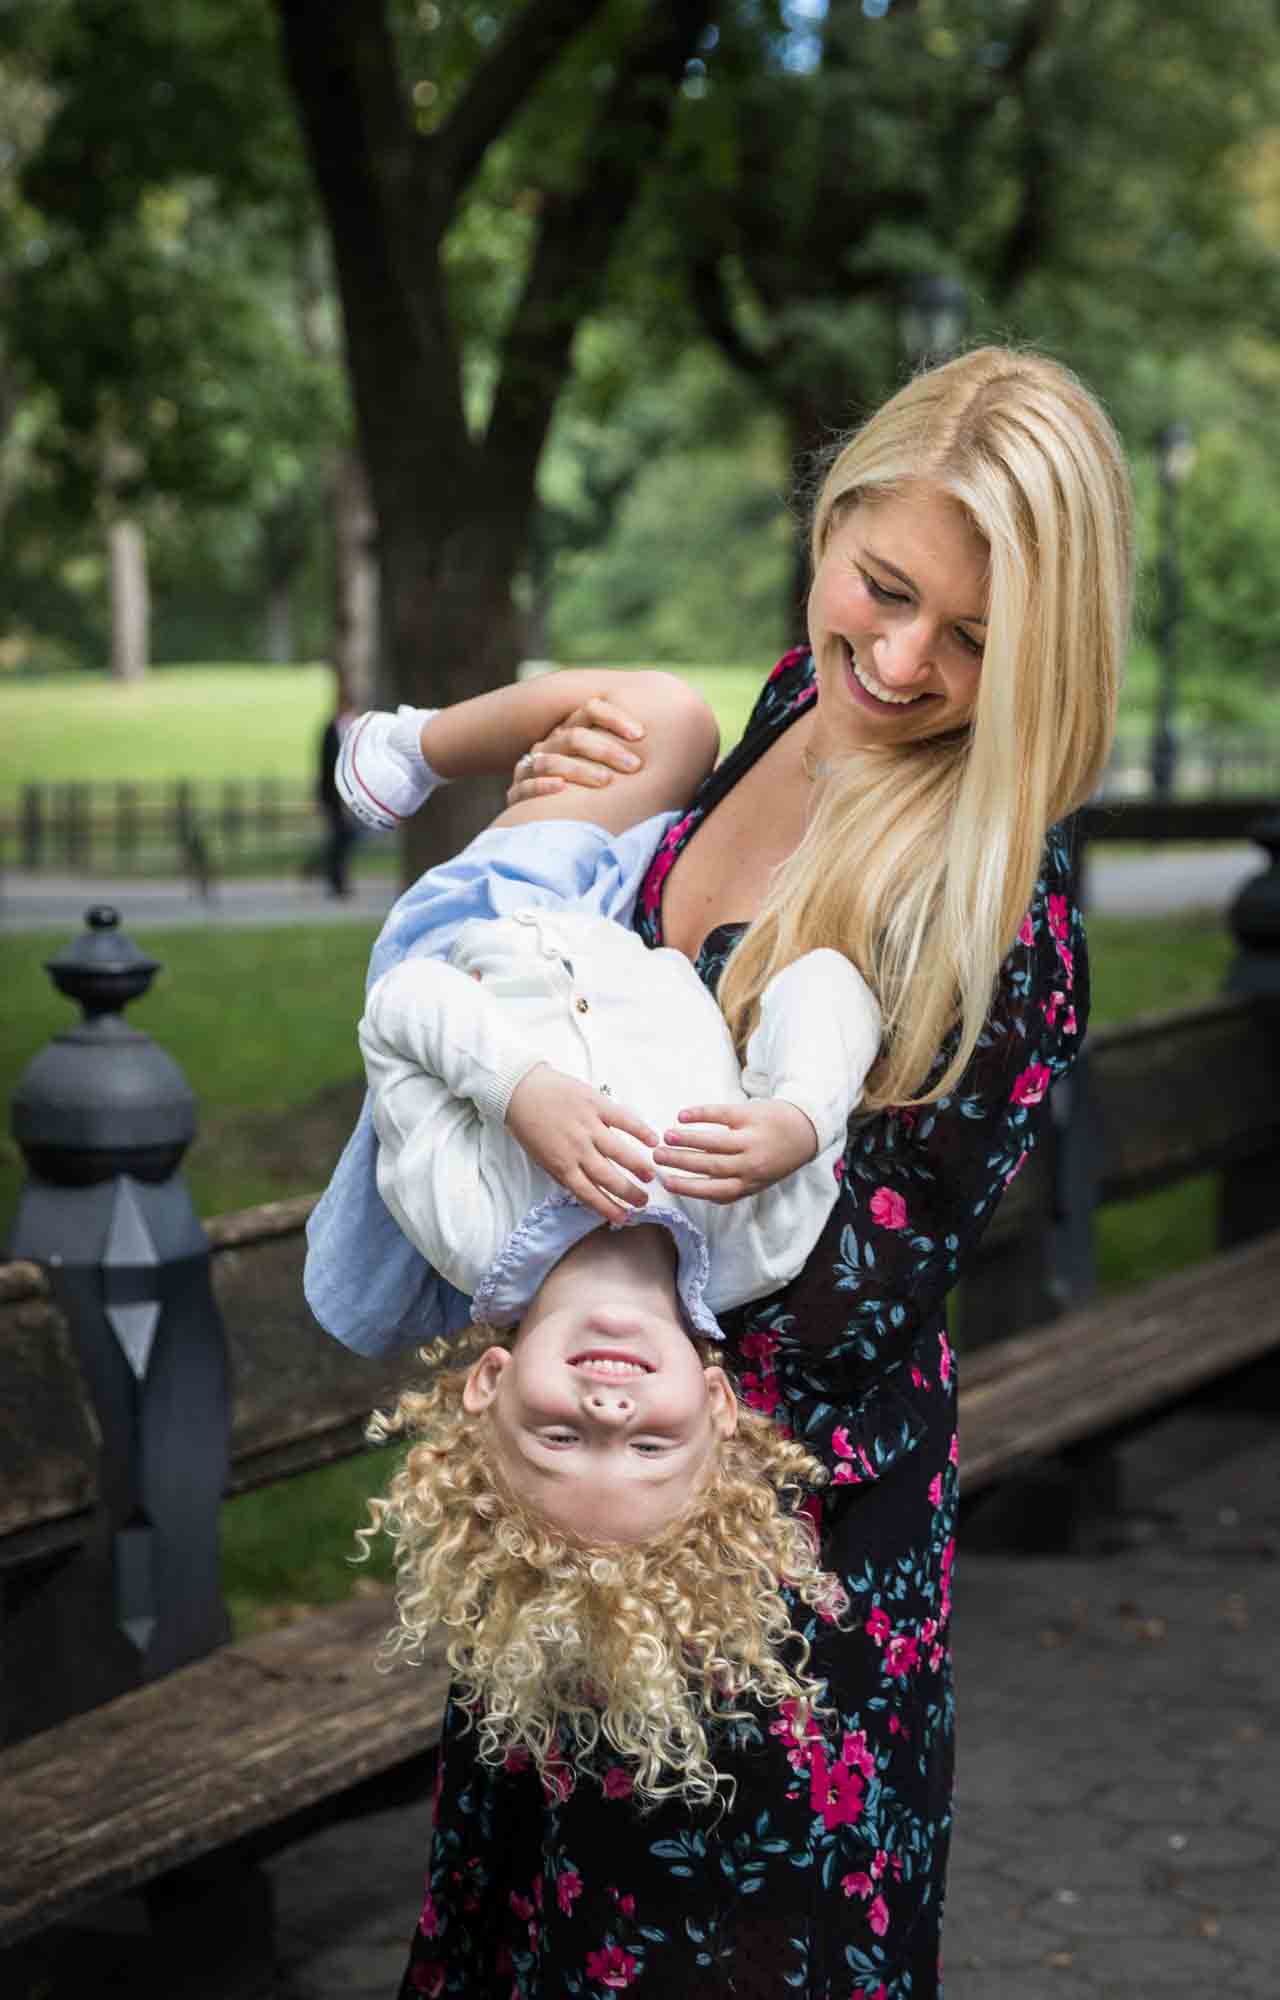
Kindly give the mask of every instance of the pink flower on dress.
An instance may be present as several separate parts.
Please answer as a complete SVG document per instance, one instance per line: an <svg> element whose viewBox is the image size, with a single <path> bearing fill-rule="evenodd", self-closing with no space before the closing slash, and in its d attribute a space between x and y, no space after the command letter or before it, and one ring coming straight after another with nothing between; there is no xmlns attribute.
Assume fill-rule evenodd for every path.
<svg viewBox="0 0 1280 2000"><path fill-rule="evenodd" d="M1059 1008L1065 1005L1066 998L1065 993L1060 990L1056 989L1051 993L1049 1000L1042 1003L1042 1009L1049 1027L1054 1027Z"/></svg>
<svg viewBox="0 0 1280 2000"><path fill-rule="evenodd" d="M870 1897L874 1886L870 1875L864 1871L856 1871L844 1876L841 1881L841 1886L846 1898L857 1895L865 1900Z"/></svg>
<svg viewBox="0 0 1280 2000"><path fill-rule="evenodd" d="M513 1891L509 1897L509 1902L512 1912L523 1921L529 1921L534 1915L534 1902L529 1898L524 1897Z"/></svg>
<svg viewBox="0 0 1280 2000"><path fill-rule="evenodd" d="M1038 1063L1031 1065L1017 1077L1011 1093L1011 1102L1021 1106L1035 1106L1041 1102L1052 1080L1051 1073L1047 1066Z"/></svg>
<svg viewBox="0 0 1280 2000"><path fill-rule="evenodd" d="M891 1633L891 1622L886 1612L880 1607L876 1607L866 1621L864 1629L877 1646L881 1646Z"/></svg>
<svg viewBox="0 0 1280 2000"><path fill-rule="evenodd" d="M842 1825L854 1824L860 1816L865 1796L865 1786L861 1777L840 1760L828 1766L823 1746L819 1743L814 1746L810 1770L810 1797L811 1809L822 1816L825 1829L829 1832Z"/></svg>
<svg viewBox="0 0 1280 2000"><path fill-rule="evenodd" d="M883 1875L888 1861L887 1851L880 1849L876 1851L871 1866L872 1877L878 1882Z"/></svg>
<svg viewBox="0 0 1280 2000"><path fill-rule="evenodd" d="M530 1751L523 1746L516 1746L505 1752L503 1768L507 1774L521 1773L529 1768L532 1760Z"/></svg>
<svg viewBox="0 0 1280 2000"><path fill-rule="evenodd" d="M916 1637L897 1632L889 1641L885 1651L885 1669L893 1677L903 1679L919 1664L919 1644Z"/></svg>
<svg viewBox="0 0 1280 2000"><path fill-rule="evenodd" d="M1078 1034L1078 1025L1076 1013L1074 1007L1070 1007L1063 1019L1062 1025L1064 1034Z"/></svg>
<svg viewBox="0 0 1280 2000"><path fill-rule="evenodd" d="M1017 941L1024 946L1032 946L1034 942L1034 931L1031 913L1029 910L1024 916L1017 934Z"/></svg>
<svg viewBox="0 0 1280 2000"><path fill-rule="evenodd" d="M574 1903L582 1893L583 1885L581 1877L572 1869L559 1871L556 1882L557 1902L562 1915L568 1916L572 1914L572 1908Z"/></svg>
<svg viewBox="0 0 1280 2000"><path fill-rule="evenodd" d="M608 1892L611 1898L622 1915L629 1917L634 1916L636 1906L634 1895L629 1893L624 1895L612 1886Z"/></svg>
<svg viewBox="0 0 1280 2000"><path fill-rule="evenodd" d="M941 1329L938 1334L940 1351L940 1377L944 1387L950 1383L953 1363L952 1352L946 1331Z"/></svg>
<svg viewBox="0 0 1280 2000"><path fill-rule="evenodd" d="M845 1162L843 1156L839 1156L834 1163L833 1170L834 1177L837 1185L842 1185L845 1173Z"/></svg>
<svg viewBox="0 0 1280 2000"><path fill-rule="evenodd" d="M619 1946L611 1945L601 1950L589 1953L586 1962L587 1977L598 1981L610 1990L622 1990L631 1985L637 1969L637 1960Z"/></svg>
<svg viewBox="0 0 1280 2000"><path fill-rule="evenodd" d="M442 1995L444 1988L445 1970L442 1965L414 1964L410 1974L410 1984L416 1992L427 1996L427 2000L437 2000L437 1996Z"/></svg>
<svg viewBox="0 0 1280 2000"><path fill-rule="evenodd" d="M1004 1184L1007 1188L1021 1171L1029 1154L1025 1148L1004 1178Z"/></svg>
<svg viewBox="0 0 1280 2000"><path fill-rule="evenodd" d="M887 1933L889 1926L889 1912L883 1896L877 1895L870 1905L868 1912L868 1921L874 1934L882 1938Z"/></svg>
<svg viewBox="0 0 1280 2000"><path fill-rule="evenodd" d="M1056 940L1063 941L1068 936L1069 924L1067 898L1061 894L1051 894L1048 898L1048 923L1051 934Z"/></svg>
<svg viewBox="0 0 1280 2000"><path fill-rule="evenodd" d="M841 1750L841 1761L864 1776L869 1778L875 1775L875 1760L868 1747L865 1731L860 1729L845 1734Z"/></svg>
<svg viewBox="0 0 1280 2000"><path fill-rule="evenodd" d="M928 1490L928 1497L931 1505L935 1508L940 1507L942 1500L942 1490L941 1473L936 1473L930 1483Z"/></svg>
<svg viewBox="0 0 1280 2000"><path fill-rule="evenodd" d="M643 885L640 898L643 913L652 914L658 909L665 879L674 863L678 846L688 829L693 814L687 814L684 818L669 829L651 864Z"/></svg>
<svg viewBox="0 0 1280 2000"><path fill-rule="evenodd" d="M618 1800L631 1798L633 1791L633 1780L631 1775L623 1766L609 1766L604 1778L603 1787L605 1794L608 1798Z"/></svg>
<svg viewBox="0 0 1280 2000"><path fill-rule="evenodd" d="M953 1432L950 1442L948 1457L949 1463L953 1466L958 1466L958 1434Z"/></svg>
<svg viewBox="0 0 1280 2000"><path fill-rule="evenodd" d="M880 1227L895 1231L904 1228L907 1223L907 1210L905 1200L899 1192L886 1186L880 1186L873 1195L870 1202L870 1211L873 1219Z"/></svg>
<svg viewBox="0 0 1280 2000"><path fill-rule="evenodd" d="M806 648L801 645L786 651L771 671L766 684L771 683L796 664L804 655ZM811 696L813 691L811 687L802 691Z"/></svg>
<svg viewBox="0 0 1280 2000"><path fill-rule="evenodd" d="M767 1416L772 1416L781 1403L781 1395L778 1387L776 1375L769 1373L756 1374L748 1372L741 1376L739 1386L740 1399L747 1407Z"/></svg>
<svg viewBox="0 0 1280 2000"><path fill-rule="evenodd" d="M425 1896L418 1927L423 1936L434 1939L440 1932L441 1928L439 1916L434 1904L432 1893L429 1888Z"/></svg>
<svg viewBox="0 0 1280 2000"><path fill-rule="evenodd" d="M1074 979L1074 962L1073 951L1059 938L1056 948L1068 990L1072 990Z"/></svg>

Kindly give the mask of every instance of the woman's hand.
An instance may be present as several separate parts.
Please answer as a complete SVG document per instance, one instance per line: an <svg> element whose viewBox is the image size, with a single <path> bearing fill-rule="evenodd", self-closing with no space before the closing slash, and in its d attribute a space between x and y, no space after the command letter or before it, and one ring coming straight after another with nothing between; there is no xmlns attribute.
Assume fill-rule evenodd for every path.
<svg viewBox="0 0 1280 2000"><path fill-rule="evenodd" d="M567 715L547 736L534 744L518 761L506 796L508 805L558 792L571 784L595 788L608 784L615 773L626 774L643 768L645 728L620 703L595 695Z"/></svg>
<svg viewBox="0 0 1280 2000"><path fill-rule="evenodd" d="M573 1196L607 1222L616 1222L630 1209L646 1205L645 1187L636 1184L654 1179L648 1158L631 1139L648 1148L657 1143L657 1134L637 1115L603 1093L543 1062L521 1079L509 1101L505 1121L508 1129L534 1161Z"/></svg>
<svg viewBox="0 0 1280 2000"><path fill-rule="evenodd" d="M817 1136L810 1118L796 1106L782 1100L762 1099L743 1104L692 1107L679 1111L679 1128L667 1131L652 1155L664 1187L679 1195L723 1204L759 1193L812 1160L817 1153Z"/></svg>

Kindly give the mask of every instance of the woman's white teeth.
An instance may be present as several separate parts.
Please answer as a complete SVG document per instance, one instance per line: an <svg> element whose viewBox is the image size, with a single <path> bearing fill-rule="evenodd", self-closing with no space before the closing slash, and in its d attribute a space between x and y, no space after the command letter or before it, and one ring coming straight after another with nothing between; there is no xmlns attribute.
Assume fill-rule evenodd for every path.
<svg viewBox="0 0 1280 2000"><path fill-rule="evenodd" d="M923 698L922 694L894 693L883 684L860 663L855 652L849 647L849 657L855 676L864 689L876 699L889 705L908 705Z"/></svg>

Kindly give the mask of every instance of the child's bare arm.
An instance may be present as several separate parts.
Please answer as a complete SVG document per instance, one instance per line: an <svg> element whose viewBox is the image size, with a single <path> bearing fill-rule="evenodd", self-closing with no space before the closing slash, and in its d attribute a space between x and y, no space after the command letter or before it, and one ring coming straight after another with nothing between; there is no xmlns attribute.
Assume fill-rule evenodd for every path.
<svg viewBox="0 0 1280 2000"><path fill-rule="evenodd" d="M498 825L569 816L618 831L686 803L716 760L719 730L708 704L676 677L662 672L572 669L513 684L437 711L403 709L395 716L373 712L359 717L344 738L337 771L340 792L351 810L368 825L388 829L416 811L438 783L479 775L511 775L522 758L518 802L499 818ZM583 768L569 750L579 742L596 748L587 783L565 782ZM542 740L554 735L567 749L543 750Z"/></svg>

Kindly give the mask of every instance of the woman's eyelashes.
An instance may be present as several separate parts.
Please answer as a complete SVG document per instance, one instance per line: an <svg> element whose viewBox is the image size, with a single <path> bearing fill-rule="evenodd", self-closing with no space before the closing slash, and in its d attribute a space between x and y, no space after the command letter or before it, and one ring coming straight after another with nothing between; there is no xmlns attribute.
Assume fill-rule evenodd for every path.
<svg viewBox="0 0 1280 2000"><path fill-rule="evenodd" d="M890 590L867 571L861 569L860 573L869 592L877 601L888 604L904 604L912 601L907 594Z"/></svg>
<svg viewBox="0 0 1280 2000"><path fill-rule="evenodd" d="M885 605L909 605L914 601L908 593L891 590L866 570L860 570L863 581L873 599ZM965 651L978 660L983 659L984 645L961 626L953 628L955 636Z"/></svg>

